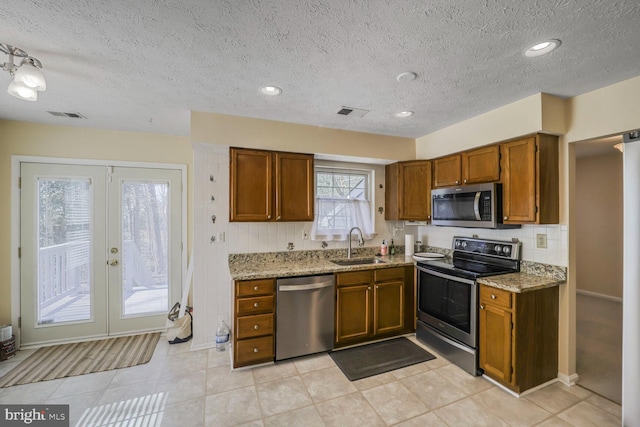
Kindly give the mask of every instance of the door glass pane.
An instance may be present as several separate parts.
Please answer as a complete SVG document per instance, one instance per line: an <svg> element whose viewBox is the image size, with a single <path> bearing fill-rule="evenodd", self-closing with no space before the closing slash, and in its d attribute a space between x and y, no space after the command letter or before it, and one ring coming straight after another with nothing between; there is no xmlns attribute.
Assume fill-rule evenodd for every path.
<svg viewBox="0 0 640 427"><path fill-rule="evenodd" d="M91 251L90 240L92 225L92 199L91 182L89 178L38 178L38 252L37 323L39 325L92 320L91 296L92 288L90 270Z"/></svg>
<svg viewBox="0 0 640 427"><path fill-rule="evenodd" d="M124 180L122 185L122 281L123 291L122 312L124 316L128 316L169 311L169 289L168 285L169 269L168 246L169 187L168 182L157 182Z"/></svg>

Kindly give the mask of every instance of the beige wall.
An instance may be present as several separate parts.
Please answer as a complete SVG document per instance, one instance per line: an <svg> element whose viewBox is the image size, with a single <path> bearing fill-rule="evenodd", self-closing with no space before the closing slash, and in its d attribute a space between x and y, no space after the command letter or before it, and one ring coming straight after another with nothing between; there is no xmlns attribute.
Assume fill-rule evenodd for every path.
<svg viewBox="0 0 640 427"><path fill-rule="evenodd" d="M611 154L576 158L576 224L574 224L576 232L576 279L577 289L614 297L622 298L623 276L623 177L622 153L612 150Z"/></svg>
<svg viewBox="0 0 640 427"><path fill-rule="evenodd" d="M11 262L17 250L11 247L11 156L15 155L123 161L186 164L188 169L188 183L186 187L191 189L193 152L188 138L151 134L113 131L61 126L44 125L22 122L0 120L0 200L4 201L0 206L0 300L0 324L11 323ZM188 190L188 207L192 206L192 193ZM189 218L188 223L188 236L192 235L192 226Z"/></svg>
<svg viewBox="0 0 640 427"><path fill-rule="evenodd" d="M202 112L191 112L191 138L193 142L218 144L238 147L253 148L354 157L365 159L372 159L371 163L375 163L375 159L392 160L410 160L416 157L416 145L414 139L347 131L304 125Z"/></svg>

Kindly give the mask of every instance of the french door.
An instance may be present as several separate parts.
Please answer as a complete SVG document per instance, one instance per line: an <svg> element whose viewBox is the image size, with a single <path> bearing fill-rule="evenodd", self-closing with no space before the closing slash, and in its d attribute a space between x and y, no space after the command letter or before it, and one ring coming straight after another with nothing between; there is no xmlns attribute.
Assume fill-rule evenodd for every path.
<svg viewBox="0 0 640 427"><path fill-rule="evenodd" d="M166 169L30 163L21 163L21 343L27 345L121 334L163 328L170 304L180 299L182 268L182 187L180 170Z"/></svg>

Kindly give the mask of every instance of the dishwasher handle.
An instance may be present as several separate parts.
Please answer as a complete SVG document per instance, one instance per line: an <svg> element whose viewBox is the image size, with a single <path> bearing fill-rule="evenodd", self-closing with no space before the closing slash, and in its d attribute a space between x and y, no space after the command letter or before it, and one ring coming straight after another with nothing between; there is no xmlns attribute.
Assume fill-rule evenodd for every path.
<svg viewBox="0 0 640 427"><path fill-rule="evenodd" d="M326 282L322 282L310 284L292 285L278 285L278 292L301 291L314 290L334 286L334 281L328 281Z"/></svg>

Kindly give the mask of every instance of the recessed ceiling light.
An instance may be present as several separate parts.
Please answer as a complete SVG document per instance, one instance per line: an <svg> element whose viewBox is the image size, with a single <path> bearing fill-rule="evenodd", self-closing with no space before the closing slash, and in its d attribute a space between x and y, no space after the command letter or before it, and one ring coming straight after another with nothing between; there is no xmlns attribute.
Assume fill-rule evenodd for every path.
<svg viewBox="0 0 640 427"><path fill-rule="evenodd" d="M282 93L282 89L278 87L274 86L265 86L260 88L261 93L265 95L274 96L278 95Z"/></svg>
<svg viewBox="0 0 640 427"><path fill-rule="evenodd" d="M525 56L530 57L536 57L544 55L549 53L554 50L558 48L561 44L560 40L555 39L551 39L546 41L537 43L529 48L524 52Z"/></svg>
<svg viewBox="0 0 640 427"><path fill-rule="evenodd" d="M413 72L404 72L400 74L395 78L400 82L409 82L414 80L417 78L417 74Z"/></svg>
<svg viewBox="0 0 640 427"><path fill-rule="evenodd" d="M404 118L411 117L414 113L413 111L405 110L407 111L402 111L395 114L395 117L400 118Z"/></svg>

